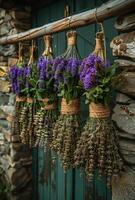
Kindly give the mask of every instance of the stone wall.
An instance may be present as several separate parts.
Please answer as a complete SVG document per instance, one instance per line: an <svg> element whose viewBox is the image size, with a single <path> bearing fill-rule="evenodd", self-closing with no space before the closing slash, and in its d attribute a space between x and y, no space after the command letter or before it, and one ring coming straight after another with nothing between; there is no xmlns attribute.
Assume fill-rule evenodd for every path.
<svg viewBox="0 0 135 200"><path fill-rule="evenodd" d="M114 109L114 113L112 117L114 121L119 132L120 142L120 146L125 162L125 171L122 176L117 183L113 183L113 189L112 187L113 195L113 200L135 200L135 13L131 13L124 16L120 16L115 23L115 28L119 31L119 35L112 40L111 45L114 57L118 56L114 61L119 64L120 67L123 72L124 79L124 83L118 91L118 95L116 101L116 105Z"/></svg>
<svg viewBox="0 0 135 200"><path fill-rule="evenodd" d="M13 123L14 119L13 114L14 116L14 96L10 92L10 86L7 77L7 72L10 65L15 63L17 59L18 45L14 45L0 45L0 165L4 170L7 183L10 187L11 190L8 195L9 200L25 200L23 199L31 200L32 188L32 167L31 169L32 158L30 150L27 147L20 143L19 137L14 131ZM20 32L24 31L30 28L30 8L21 6L7 9L0 8L0 37L14 34Z"/></svg>

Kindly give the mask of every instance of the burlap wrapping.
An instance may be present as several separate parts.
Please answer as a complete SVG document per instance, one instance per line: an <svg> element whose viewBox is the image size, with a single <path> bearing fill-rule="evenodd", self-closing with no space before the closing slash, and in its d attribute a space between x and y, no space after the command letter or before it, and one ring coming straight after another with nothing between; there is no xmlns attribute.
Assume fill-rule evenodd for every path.
<svg viewBox="0 0 135 200"><path fill-rule="evenodd" d="M31 98L27 98L26 102L29 103L33 103L33 99Z"/></svg>
<svg viewBox="0 0 135 200"><path fill-rule="evenodd" d="M106 118L110 116L110 111L109 107L105 106L101 104L90 103L89 108L90 117L97 118Z"/></svg>
<svg viewBox="0 0 135 200"><path fill-rule="evenodd" d="M46 47L47 48L51 46L52 46L52 36L50 35L45 35L44 38L44 40Z"/></svg>
<svg viewBox="0 0 135 200"><path fill-rule="evenodd" d="M77 40L77 35L76 31L71 31L67 33L68 43L68 45L75 45Z"/></svg>
<svg viewBox="0 0 135 200"><path fill-rule="evenodd" d="M97 50L104 49L104 44L102 40L97 38L96 37L96 41L95 52Z"/></svg>
<svg viewBox="0 0 135 200"><path fill-rule="evenodd" d="M42 55L45 56L47 56L49 54L53 54L52 47L52 36L50 35L45 35L44 38L45 47L46 47Z"/></svg>
<svg viewBox="0 0 135 200"><path fill-rule="evenodd" d="M77 99L71 100L67 105L66 99L62 98L61 105L61 114L79 114L80 110L80 103L79 99Z"/></svg>
<svg viewBox="0 0 135 200"><path fill-rule="evenodd" d="M44 108L43 106L44 110L52 110L56 109L56 104L57 106L56 102L55 102L51 104L47 103L49 102L49 98L45 98L40 100L41 101L44 103Z"/></svg>
<svg viewBox="0 0 135 200"><path fill-rule="evenodd" d="M26 101L26 97L24 97L16 96L16 102L25 102Z"/></svg>
<svg viewBox="0 0 135 200"><path fill-rule="evenodd" d="M73 37L68 38L68 45L75 45L76 43L76 37L72 36Z"/></svg>

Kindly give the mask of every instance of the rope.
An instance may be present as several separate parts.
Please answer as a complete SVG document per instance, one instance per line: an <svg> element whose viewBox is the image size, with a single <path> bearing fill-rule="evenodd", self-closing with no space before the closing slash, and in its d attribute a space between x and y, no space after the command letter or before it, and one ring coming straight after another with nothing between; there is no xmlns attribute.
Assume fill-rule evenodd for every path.
<svg viewBox="0 0 135 200"><path fill-rule="evenodd" d="M23 60L22 52L23 48L22 44L23 43L19 42L19 48L18 55L19 53L18 58L17 64L20 64Z"/></svg>
<svg viewBox="0 0 135 200"><path fill-rule="evenodd" d="M44 56L49 56L49 54L52 58L53 56L52 43L52 35L45 35L44 37L45 49L43 53L41 54Z"/></svg>
<svg viewBox="0 0 135 200"><path fill-rule="evenodd" d="M109 107L105 106L101 104L96 104L92 102L91 104L90 102L89 109L90 117L95 118L106 118L110 116L110 111Z"/></svg>
<svg viewBox="0 0 135 200"><path fill-rule="evenodd" d="M68 104L66 101L66 99L62 98L61 107L61 114L79 114L80 110L80 103L78 99L71 100Z"/></svg>
<svg viewBox="0 0 135 200"><path fill-rule="evenodd" d="M30 58L28 64L28 65L33 64L34 60L34 53L36 49L36 45L34 40L32 40L32 45L30 49Z"/></svg>
<svg viewBox="0 0 135 200"><path fill-rule="evenodd" d="M103 23L98 21L97 14L97 8L95 8L95 14L94 12L95 18L96 23L97 21L97 25L98 23L101 29L102 34L103 32L103 43L104 49L103 47L104 53L104 61L106 61L106 41L104 28ZM99 31L99 33L100 33L100 32Z"/></svg>
<svg viewBox="0 0 135 200"><path fill-rule="evenodd" d="M56 109L56 104L57 106L56 102L49 104L49 98L45 98L40 100L42 103L43 101L44 106L43 109L46 110L52 110Z"/></svg>
<svg viewBox="0 0 135 200"><path fill-rule="evenodd" d="M81 38L87 42L88 44L94 48L94 44L92 43L84 37L79 33L77 33L80 37Z"/></svg>
<svg viewBox="0 0 135 200"><path fill-rule="evenodd" d="M16 96L16 102L25 102L26 101L26 97L24 97Z"/></svg>

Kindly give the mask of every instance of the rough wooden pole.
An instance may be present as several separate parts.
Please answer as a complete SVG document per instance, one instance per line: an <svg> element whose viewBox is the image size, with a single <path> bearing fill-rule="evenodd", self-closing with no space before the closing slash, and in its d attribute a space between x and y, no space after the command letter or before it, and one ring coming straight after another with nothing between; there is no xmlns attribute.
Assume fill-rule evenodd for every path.
<svg viewBox="0 0 135 200"><path fill-rule="evenodd" d="M96 21L95 14L96 13L97 18L99 21L103 21L104 20L120 14L123 14L129 11L130 10L134 10L135 4L135 0L113 0L101 5L99 8L90 10L74 15L73 16L62 19L55 22L50 23L37 28L32 29L28 31L10 36L1 38L0 40L0 44L4 44L15 43L20 41L29 40L48 34L59 32L64 30L69 29L69 23L70 21L70 26L71 28L75 28L83 26L94 23Z"/></svg>

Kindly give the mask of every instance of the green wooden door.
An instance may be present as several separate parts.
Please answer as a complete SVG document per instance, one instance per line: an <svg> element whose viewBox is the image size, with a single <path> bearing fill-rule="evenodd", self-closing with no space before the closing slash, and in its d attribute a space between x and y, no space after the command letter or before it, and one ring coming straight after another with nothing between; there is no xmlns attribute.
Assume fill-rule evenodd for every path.
<svg viewBox="0 0 135 200"><path fill-rule="evenodd" d="M54 152L46 152L42 149L35 150L33 152L33 181L34 189L33 200L111 200L111 192L107 189L105 184L106 180L98 180L95 172L95 177L92 184L86 181L84 174L78 170L71 170L65 175L61 166L61 164ZM65 5L69 5L71 9L72 14L81 12L85 10L91 9L102 4L104 2L101 0L64 0L59 0L42 8L35 13L35 26L40 26L47 23L63 18ZM79 47L81 58L86 57L89 53L93 51L95 43L95 34L98 28L97 25L93 24L82 28L78 28L77 31L79 33L78 38L78 49ZM55 56L60 55L65 50L66 46L66 39L65 32L53 34L53 44L54 52ZM107 52L109 59L112 60L111 50L109 48L109 44L111 40L116 34L116 32L113 26L114 20L115 19L111 19L104 22L108 51ZM88 107L84 104L84 100L83 98L81 103L82 107L82 118L84 122L88 115ZM43 52L43 42L42 38L38 39L39 55Z"/></svg>

